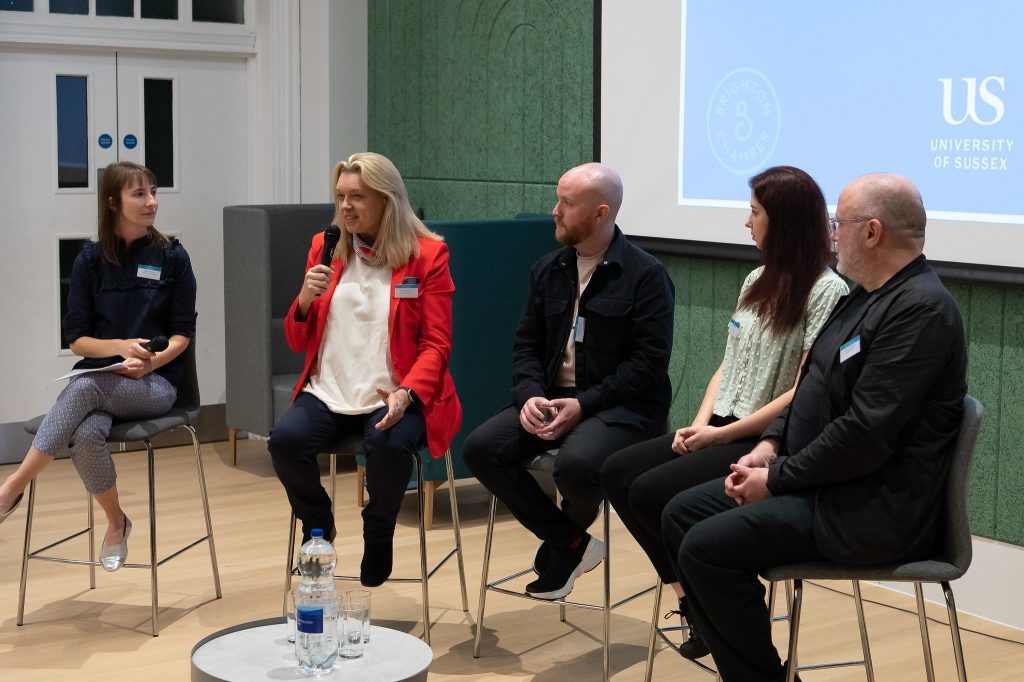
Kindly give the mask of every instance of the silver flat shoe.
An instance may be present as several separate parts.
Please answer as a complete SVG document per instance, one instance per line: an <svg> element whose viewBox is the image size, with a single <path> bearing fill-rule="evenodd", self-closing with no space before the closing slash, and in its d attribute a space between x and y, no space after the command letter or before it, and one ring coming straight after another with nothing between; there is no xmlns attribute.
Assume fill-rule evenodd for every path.
<svg viewBox="0 0 1024 682"><path fill-rule="evenodd" d="M24 496L24 491L16 498L10 508L5 512L0 515L0 523L3 523L8 517L12 515L14 511L18 508Z"/></svg>
<svg viewBox="0 0 1024 682"><path fill-rule="evenodd" d="M127 542L132 529L132 523L125 515L125 526L121 543L110 545L102 545L100 555L100 561L102 568L109 572L115 572L124 565L127 557Z"/></svg>

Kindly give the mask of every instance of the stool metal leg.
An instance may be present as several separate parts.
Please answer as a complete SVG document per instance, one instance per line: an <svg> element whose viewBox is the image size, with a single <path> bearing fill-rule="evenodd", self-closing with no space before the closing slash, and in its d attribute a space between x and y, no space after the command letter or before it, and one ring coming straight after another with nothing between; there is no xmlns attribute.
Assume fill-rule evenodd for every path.
<svg viewBox="0 0 1024 682"><path fill-rule="evenodd" d="M922 648L924 659L926 676L927 682L935 682L934 670L933 659L927 623L926 609L923 594L922 584L916 581L914 584L917 607L917 612L922 643Z"/></svg>
<svg viewBox="0 0 1024 682"><path fill-rule="evenodd" d="M89 558L90 564L89 568L90 576L90 589L95 589L96 585L95 578L96 574L95 569L96 567L94 562L96 561L94 535L94 518L93 499L92 494L86 491L87 505L87 524L88 528L87 539L89 547Z"/></svg>
<svg viewBox="0 0 1024 682"><path fill-rule="evenodd" d="M463 554L457 499L451 454L449 449L445 454L446 470L448 481L450 504L457 556L463 611L468 613L468 602Z"/></svg>
<svg viewBox="0 0 1024 682"><path fill-rule="evenodd" d="M19 591L19 598L17 620L16 622L19 627L24 624L24 610L27 582L27 571L30 552L31 535L33 518L36 487L36 480L32 479L29 484L26 514L26 525L23 550L20 582Z"/></svg>
<svg viewBox="0 0 1024 682"><path fill-rule="evenodd" d="M789 636L788 659L786 670L786 678L787 682L795 682L795 678L798 666L797 655L798 636L803 592L803 581L799 579L793 579L793 596L790 609L790 631Z"/></svg>
<svg viewBox="0 0 1024 682"><path fill-rule="evenodd" d="M644 682L650 682L652 677L653 669L653 662L658 632L658 626L657 626L661 605L662 592L664 584L659 576L655 587L654 606L649 637L647 659L645 673Z"/></svg>
<svg viewBox="0 0 1024 682"><path fill-rule="evenodd" d="M153 443L147 440L142 440L145 444L146 465L150 479L150 597L153 621L153 637L160 635L160 630L157 626L157 614L159 610L160 598L157 588L157 569L158 565L157 556L157 483L156 478L157 470L156 463L153 453Z"/></svg>
<svg viewBox="0 0 1024 682"><path fill-rule="evenodd" d="M206 528L207 538L210 554L212 572L214 581L216 598L222 598L222 592L219 574L211 516L207 489L200 445L195 428L191 424L183 426L191 436L196 455L197 471Z"/></svg>
<svg viewBox="0 0 1024 682"><path fill-rule="evenodd" d="M476 630L473 648L473 658L479 658L481 641L483 629L484 613L488 581L489 563L491 555L497 499L492 493L490 497L490 502L485 542L478 606Z"/></svg>
<svg viewBox="0 0 1024 682"><path fill-rule="evenodd" d="M610 635L611 631L610 582L611 569L610 564L610 505L606 497L603 501L602 515L603 519L604 551L603 596L603 636L602 659L604 679L607 682L610 676Z"/></svg>
<svg viewBox="0 0 1024 682"><path fill-rule="evenodd" d="M867 682L874 682L874 674L866 625L859 581L853 580L853 590L858 620L862 649L862 653Z"/></svg>
<svg viewBox="0 0 1024 682"><path fill-rule="evenodd" d="M955 657L959 682L966 682L967 678L957 615L953 593L948 581L942 581L941 585L946 602Z"/></svg>
<svg viewBox="0 0 1024 682"><path fill-rule="evenodd" d="M336 453L329 453L330 463L329 461L330 469L331 493L330 492L332 517L336 519L336 481L337 459Z"/></svg>
<svg viewBox="0 0 1024 682"><path fill-rule="evenodd" d="M418 453L415 457L417 479L419 527L420 560L422 603L424 626L423 638L426 645L430 646L430 623L428 575L427 560L427 551L425 529L425 497L422 460Z"/></svg>
<svg viewBox="0 0 1024 682"><path fill-rule="evenodd" d="M287 617L289 606L289 594L291 590L292 582L296 532L295 528L296 524L296 518L293 511L290 516L289 531L289 537L285 567L286 572L285 577L285 586L283 594L283 599L282 616Z"/></svg>
<svg viewBox="0 0 1024 682"><path fill-rule="evenodd" d="M158 584L157 573L158 569L155 496L155 461L153 448L150 440L144 440L147 450L149 506L150 546L151 592L151 602L152 636L156 637L159 633L158 624Z"/></svg>

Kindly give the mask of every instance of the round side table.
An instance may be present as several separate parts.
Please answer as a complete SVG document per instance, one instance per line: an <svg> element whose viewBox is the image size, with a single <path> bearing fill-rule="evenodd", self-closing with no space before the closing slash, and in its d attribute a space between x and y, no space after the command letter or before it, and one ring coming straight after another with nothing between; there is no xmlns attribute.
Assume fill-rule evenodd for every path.
<svg viewBox="0 0 1024 682"><path fill-rule="evenodd" d="M238 682L252 680L300 680L313 678L299 670L292 642L287 642L287 626L283 618L278 617L239 624L216 632L199 641L191 651L191 682ZM339 659L333 671L315 678L319 680L342 680L366 682L398 682L408 680L425 680L433 657L430 647L416 637L388 628L372 626L370 641L363 656L356 659Z"/></svg>

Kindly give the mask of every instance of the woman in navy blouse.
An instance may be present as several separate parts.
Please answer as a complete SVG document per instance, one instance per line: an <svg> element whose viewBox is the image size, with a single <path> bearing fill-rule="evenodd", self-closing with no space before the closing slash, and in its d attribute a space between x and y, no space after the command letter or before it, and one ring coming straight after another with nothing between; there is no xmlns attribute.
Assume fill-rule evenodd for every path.
<svg viewBox="0 0 1024 682"><path fill-rule="evenodd" d="M119 503L115 471L106 440L113 419L146 419L164 414L173 406L183 371L182 355L195 333L196 284L188 255L180 243L161 234L153 225L158 206L156 178L148 168L134 163L120 162L107 166L100 190L98 242L87 242L74 263L63 330L72 351L83 358L74 369L116 368L73 376L43 421L23 462L0 488L0 522L10 516L21 501L25 487L58 455L67 451L88 491L95 497L108 519L101 552L101 565L110 572L124 565L132 525ZM158 335L169 339L166 349L153 353L142 346Z"/></svg>

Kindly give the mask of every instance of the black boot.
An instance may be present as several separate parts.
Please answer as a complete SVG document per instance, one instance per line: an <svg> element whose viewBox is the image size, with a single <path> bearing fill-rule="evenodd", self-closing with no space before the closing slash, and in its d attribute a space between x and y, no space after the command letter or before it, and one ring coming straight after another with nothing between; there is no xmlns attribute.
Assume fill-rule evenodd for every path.
<svg viewBox="0 0 1024 682"><path fill-rule="evenodd" d="M391 540L383 542L364 542L364 552L360 567L360 583L366 587L376 587L384 583L391 575L393 568L393 546Z"/></svg>

